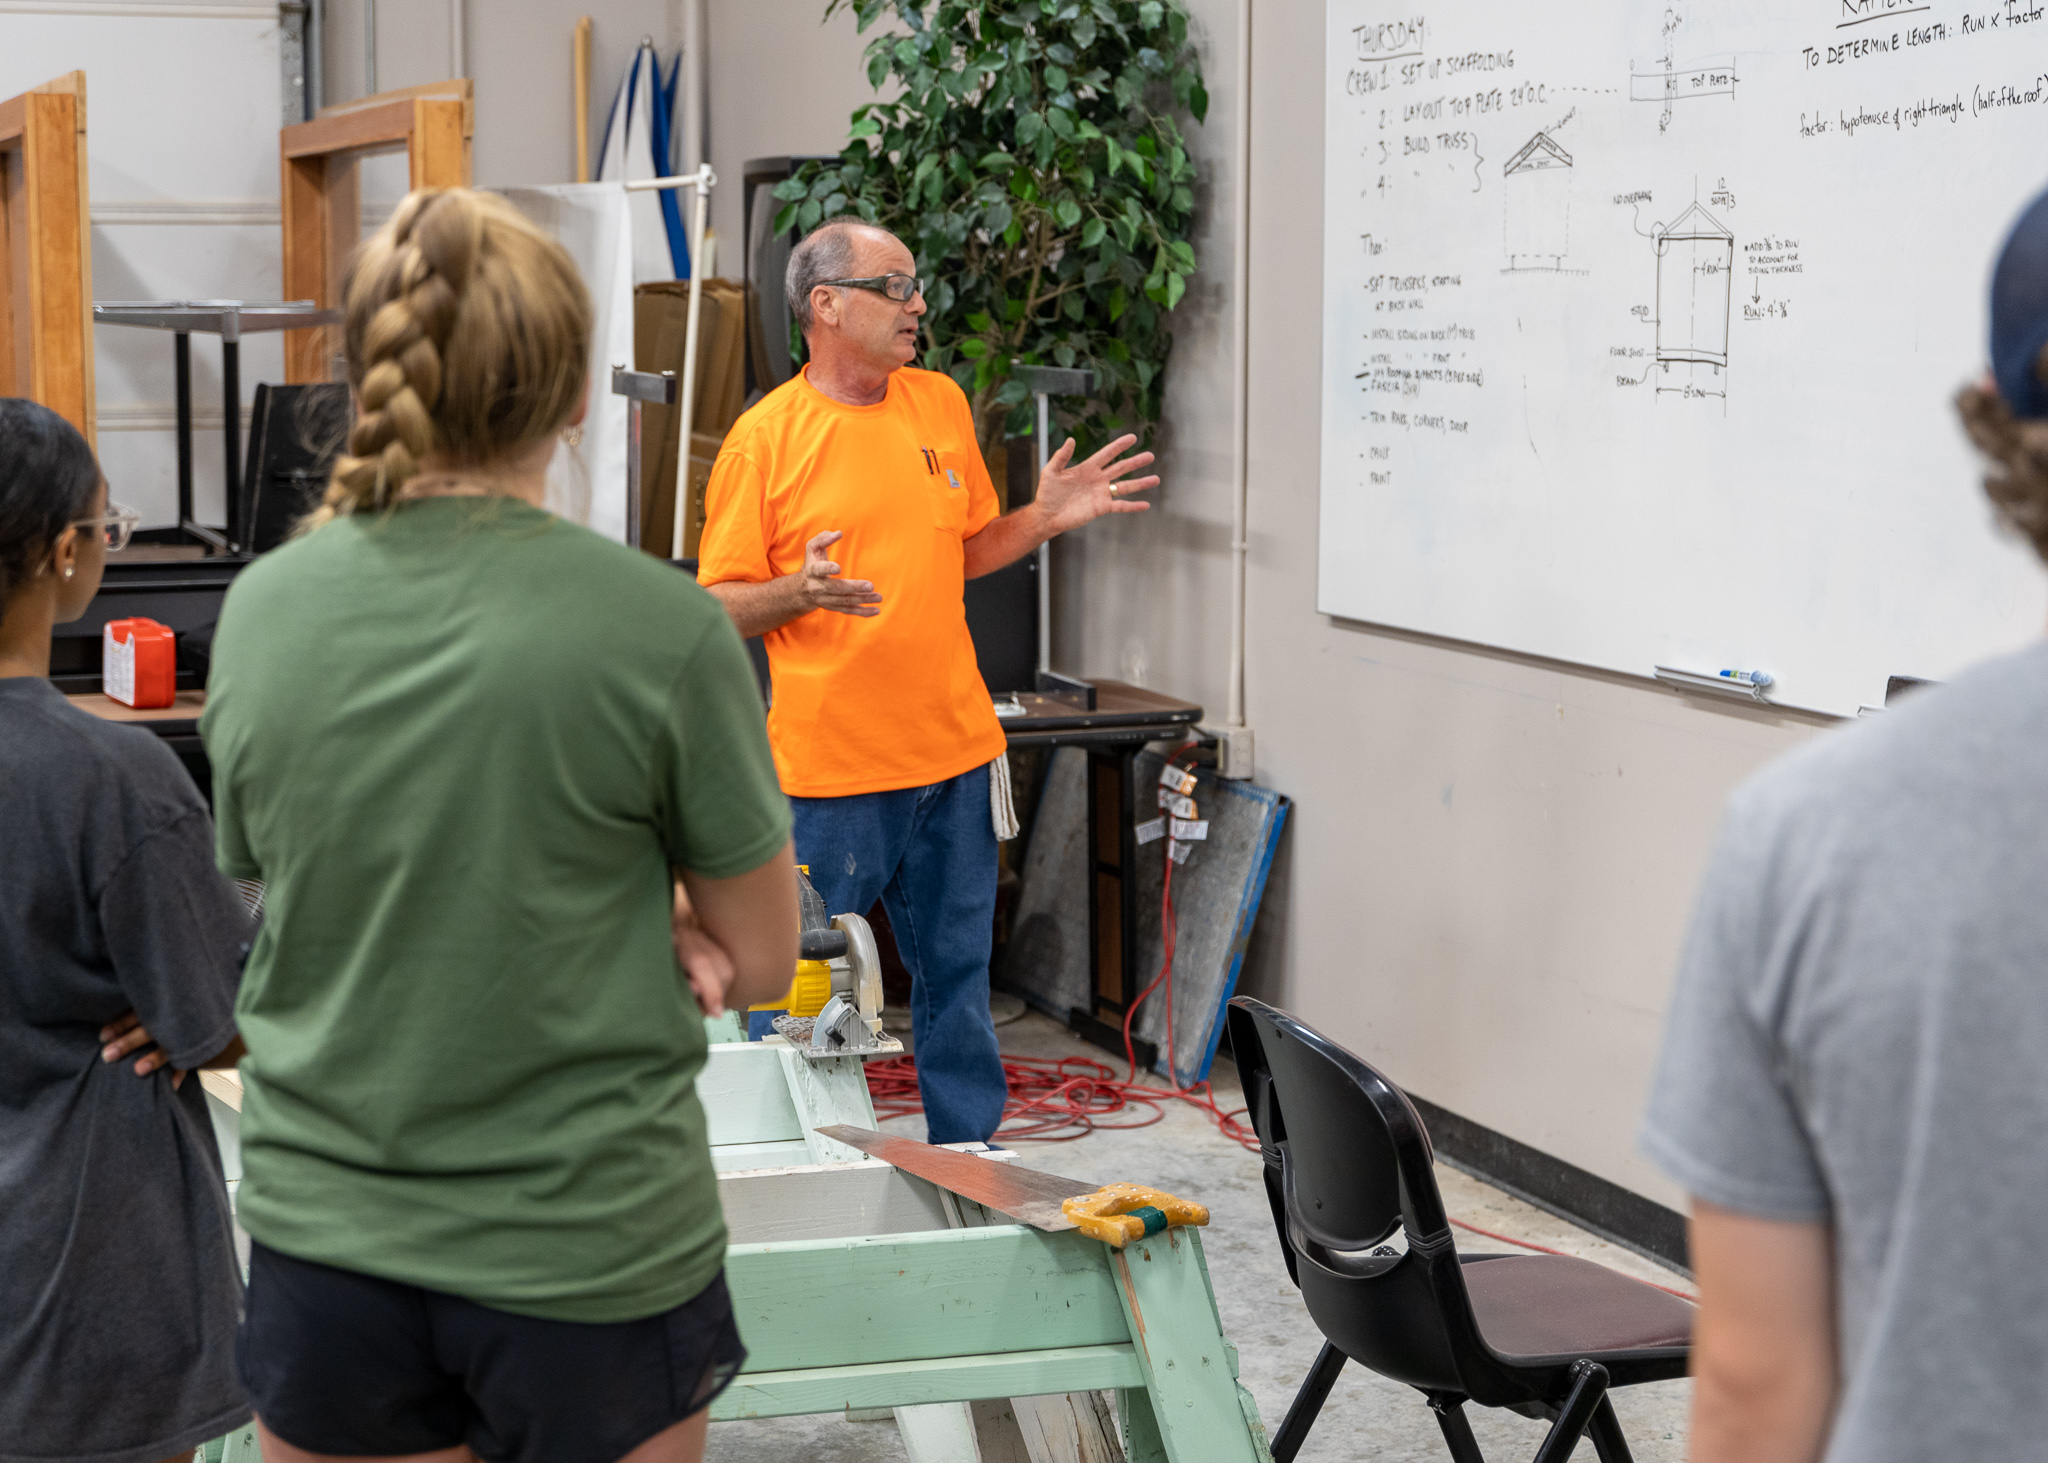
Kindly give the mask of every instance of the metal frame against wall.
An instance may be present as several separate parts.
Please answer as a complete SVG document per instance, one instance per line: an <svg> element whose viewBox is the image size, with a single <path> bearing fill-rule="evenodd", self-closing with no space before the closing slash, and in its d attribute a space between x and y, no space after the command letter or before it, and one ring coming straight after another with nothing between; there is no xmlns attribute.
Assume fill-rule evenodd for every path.
<svg viewBox="0 0 2048 1463"><path fill-rule="evenodd" d="M86 134L86 80L84 71L76 71L0 103L0 287L0 396L26 396L61 414L96 446L95 384L91 326L92 292Z"/></svg>

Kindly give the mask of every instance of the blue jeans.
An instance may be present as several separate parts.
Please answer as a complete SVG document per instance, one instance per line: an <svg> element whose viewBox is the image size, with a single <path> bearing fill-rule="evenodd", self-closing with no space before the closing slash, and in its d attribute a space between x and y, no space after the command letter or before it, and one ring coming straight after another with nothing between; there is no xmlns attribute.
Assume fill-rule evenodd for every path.
<svg viewBox="0 0 2048 1463"><path fill-rule="evenodd" d="M983 767L926 787L831 798L792 797L795 849L830 914L867 912L879 897L913 982L911 1008L914 1049L929 1143L988 1141L1000 1122L1007 1091L989 1005L989 974L998 859L990 809L989 770Z"/></svg>

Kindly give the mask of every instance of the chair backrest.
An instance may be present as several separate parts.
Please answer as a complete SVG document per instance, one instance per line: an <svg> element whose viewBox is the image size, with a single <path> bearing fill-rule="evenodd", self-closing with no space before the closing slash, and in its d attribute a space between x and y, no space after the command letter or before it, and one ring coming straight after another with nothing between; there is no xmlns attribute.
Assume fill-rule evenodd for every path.
<svg viewBox="0 0 2048 1463"><path fill-rule="evenodd" d="M1463 1390L1472 1366L1492 1368L1477 1331L1433 1168L1426 1127L1406 1096L1374 1068L1295 1017L1246 996L1229 1002L1228 1032L1265 1162L1268 1193L1287 1262L1321 1331L1345 1353L1378 1372L1426 1389ZM1399 1228L1404 1231L1406 1253L1374 1255Z"/></svg>

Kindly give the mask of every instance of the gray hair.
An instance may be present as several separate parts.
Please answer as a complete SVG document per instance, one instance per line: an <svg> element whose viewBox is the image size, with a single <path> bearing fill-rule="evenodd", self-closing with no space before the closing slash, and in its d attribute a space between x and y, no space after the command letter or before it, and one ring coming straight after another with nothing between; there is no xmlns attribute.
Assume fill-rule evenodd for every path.
<svg viewBox="0 0 2048 1463"><path fill-rule="evenodd" d="M871 229L896 237L888 231L856 215L842 214L821 222L793 248L786 268L785 289L788 308L807 337L813 322L811 295L814 288L827 281L850 276L856 256L855 227Z"/></svg>

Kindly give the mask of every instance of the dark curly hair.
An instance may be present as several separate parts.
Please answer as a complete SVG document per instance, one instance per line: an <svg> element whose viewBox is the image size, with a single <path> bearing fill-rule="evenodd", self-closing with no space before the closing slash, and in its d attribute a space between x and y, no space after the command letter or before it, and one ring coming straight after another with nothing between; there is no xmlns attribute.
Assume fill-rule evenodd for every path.
<svg viewBox="0 0 2048 1463"><path fill-rule="evenodd" d="M24 398L0 398L0 607L18 587L39 571L68 525L89 514L102 475L89 445L71 424L49 408Z"/></svg>
<svg viewBox="0 0 2048 1463"><path fill-rule="evenodd" d="M2048 419L2019 418L1989 381L1968 386L1958 392L1956 403L1966 434L1987 460L1984 487L2002 521L2030 542L2039 556L2048 561ZM2033 368L2042 381L2048 382L2048 349Z"/></svg>

